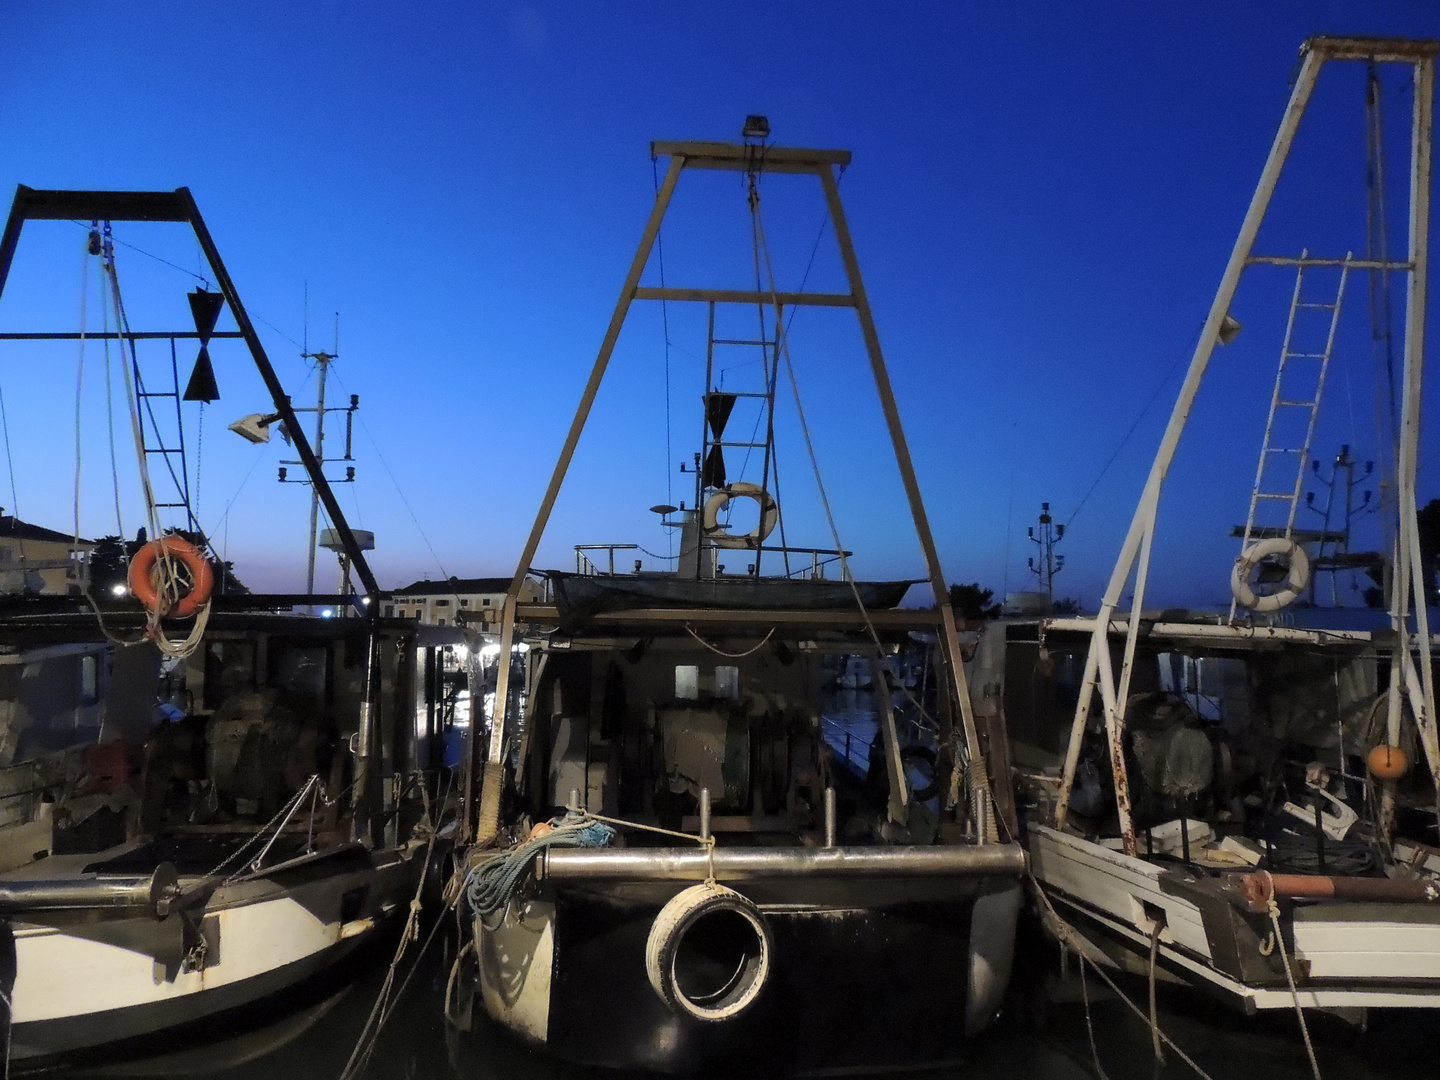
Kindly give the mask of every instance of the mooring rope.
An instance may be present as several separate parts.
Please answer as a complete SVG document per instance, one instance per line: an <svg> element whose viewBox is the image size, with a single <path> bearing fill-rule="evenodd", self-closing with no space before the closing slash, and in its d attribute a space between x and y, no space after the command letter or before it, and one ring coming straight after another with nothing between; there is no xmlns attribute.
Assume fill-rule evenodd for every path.
<svg viewBox="0 0 1440 1080"><path fill-rule="evenodd" d="M472 868L466 876L463 889L467 903L485 926L497 914L503 914L535 860L550 847L601 847L609 844L615 833L614 827L576 811L569 811L562 817L552 820L550 831L530 839L511 851L494 857Z"/></svg>

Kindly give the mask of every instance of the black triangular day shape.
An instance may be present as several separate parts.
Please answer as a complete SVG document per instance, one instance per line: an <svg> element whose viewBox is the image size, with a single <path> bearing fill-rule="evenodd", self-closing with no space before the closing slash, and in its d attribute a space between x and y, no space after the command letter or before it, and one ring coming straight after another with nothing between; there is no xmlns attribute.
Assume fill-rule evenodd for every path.
<svg viewBox="0 0 1440 1080"><path fill-rule="evenodd" d="M220 396L207 347L202 344L190 378L183 395L184 400L193 401L212 402L218 400ZM220 294L212 294L218 298Z"/></svg>
<svg viewBox="0 0 1440 1080"><path fill-rule="evenodd" d="M722 488L726 486L726 474L722 448L719 444L711 446L704 463L702 473L702 486L709 488Z"/></svg>
<svg viewBox="0 0 1440 1080"><path fill-rule="evenodd" d="M714 437L720 440L737 399L737 395L718 392L712 392L705 395L705 405L706 417Z"/></svg>
<svg viewBox="0 0 1440 1080"><path fill-rule="evenodd" d="M210 292L203 289L198 289L188 295L189 301L197 332L202 345L208 344L217 322L220 311L224 303L223 294ZM211 385L213 386L213 375Z"/></svg>

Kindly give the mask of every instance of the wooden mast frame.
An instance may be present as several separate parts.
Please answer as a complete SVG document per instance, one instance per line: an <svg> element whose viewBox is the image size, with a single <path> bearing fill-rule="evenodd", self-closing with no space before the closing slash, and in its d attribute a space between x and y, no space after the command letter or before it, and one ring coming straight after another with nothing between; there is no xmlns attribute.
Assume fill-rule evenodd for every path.
<svg viewBox="0 0 1440 1080"><path fill-rule="evenodd" d="M849 151L708 142L656 142L651 145L652 156L670 160L610 322L532 528L518 562L502 611L499 667L492 727L482 763L478 739L472 740L466 807L473 805L474 779L483 771L479 805L473 835L483 843L498 832L499 802L508 709L510 656L515 640L516 609L522 584L528 573L633 300L659 300L854 308L858 316L872 372L941 619L941 641L959 711L971 769L972 808L982 839L996 840L994 816L990 811L990 780L978 736L958 639L958 628L911 459L838 190L836 171L850 164ZM648 287L639 284L681 173L688 168L814 175L820 182L842 258L850 290L847 294Z"/></svg>

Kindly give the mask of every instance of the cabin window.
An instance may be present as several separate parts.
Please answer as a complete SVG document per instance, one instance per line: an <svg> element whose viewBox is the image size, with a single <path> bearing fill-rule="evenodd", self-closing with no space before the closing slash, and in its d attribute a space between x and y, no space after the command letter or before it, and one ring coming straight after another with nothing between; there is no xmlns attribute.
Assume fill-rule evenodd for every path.
<svg viewBox="0 0 1440 1080"><path fill-rule="evenodd" d="M487 597L482 599L482 606L489 607L492 605L491 599Z"/></svg>
<svg viewBox="0 0 1440 1080"><path fill-rule="evenodd" d="M468 599L462 598L458 601L459 606L463 608L468 608L469 604Z"/></svg>
<svg viewBox="0 0 1440 1080"><path fill-rule="evenodd" d="M94 654L81 656L80 668L80 692L81 704L87 706L96 704L99 700L98 671L99 673L98 657Z"/></svg>
<svg viewBox="0 0 1440 1080"><path fill-rule="evenodd" d="M272 639L269 653L270 685L281 690L289 697L304 702L307 707L321 708L325 700L329 663L328 651L325 646L299 645Z"/></svg>
<svg viewBox="0 0 1440 1080"><path fill-rule="evenodd" d="M739 674L739 668L735 666L720 665L715 668L715 688L714 692L716 697L736 700L740 697Z"/></svg>
<svg viewBox="0 0 1440 1080"><path fill-rule="evenodd" d="M448 607L451 602L447 599L436 599L433 604L437 607Z"/></svg>
<svg viewBox="0 0 1440 1080"><path fill-rule="evenodd" d="M393 617L395 609L393 605L386 605L384 609L384 617Z"/></svg>
<svg viewBox="0 0 1440 1080"><path fill-rule="evenodd" d="M675 669L675 697L679 700L693 700L699 698L699 669L697 665L677 665Z"/></svg>
<svg viewBox="0 0 1440 1080"><path fill-rule="evenodd" d="M252 689L255 684L255 647L252 641L210 641L205 654L205 671L202 703L204 708L213 710L233 695Z"/></svg>
<svg viewBox="0 0 1440 1080"><path fill-rule="evenodd" d="M437 624L442 627L446 625L446 620L444 617L440 617L437 621Z"/></svg>

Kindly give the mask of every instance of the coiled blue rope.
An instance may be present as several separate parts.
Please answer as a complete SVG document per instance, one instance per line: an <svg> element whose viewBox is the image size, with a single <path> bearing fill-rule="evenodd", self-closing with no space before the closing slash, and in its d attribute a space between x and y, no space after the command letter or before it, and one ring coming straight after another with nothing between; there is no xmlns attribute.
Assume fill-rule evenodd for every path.
<svg viewBox="0 0 1440 1080"><path fill-rule="evenodd" d="M465 880L464 894L471 909L487 924L504 912L534 861L549 847L607 847L616 832L611 826L572 812L552 821L553 831L525 843L509 853L492 859L472 869Z"/></svg>

